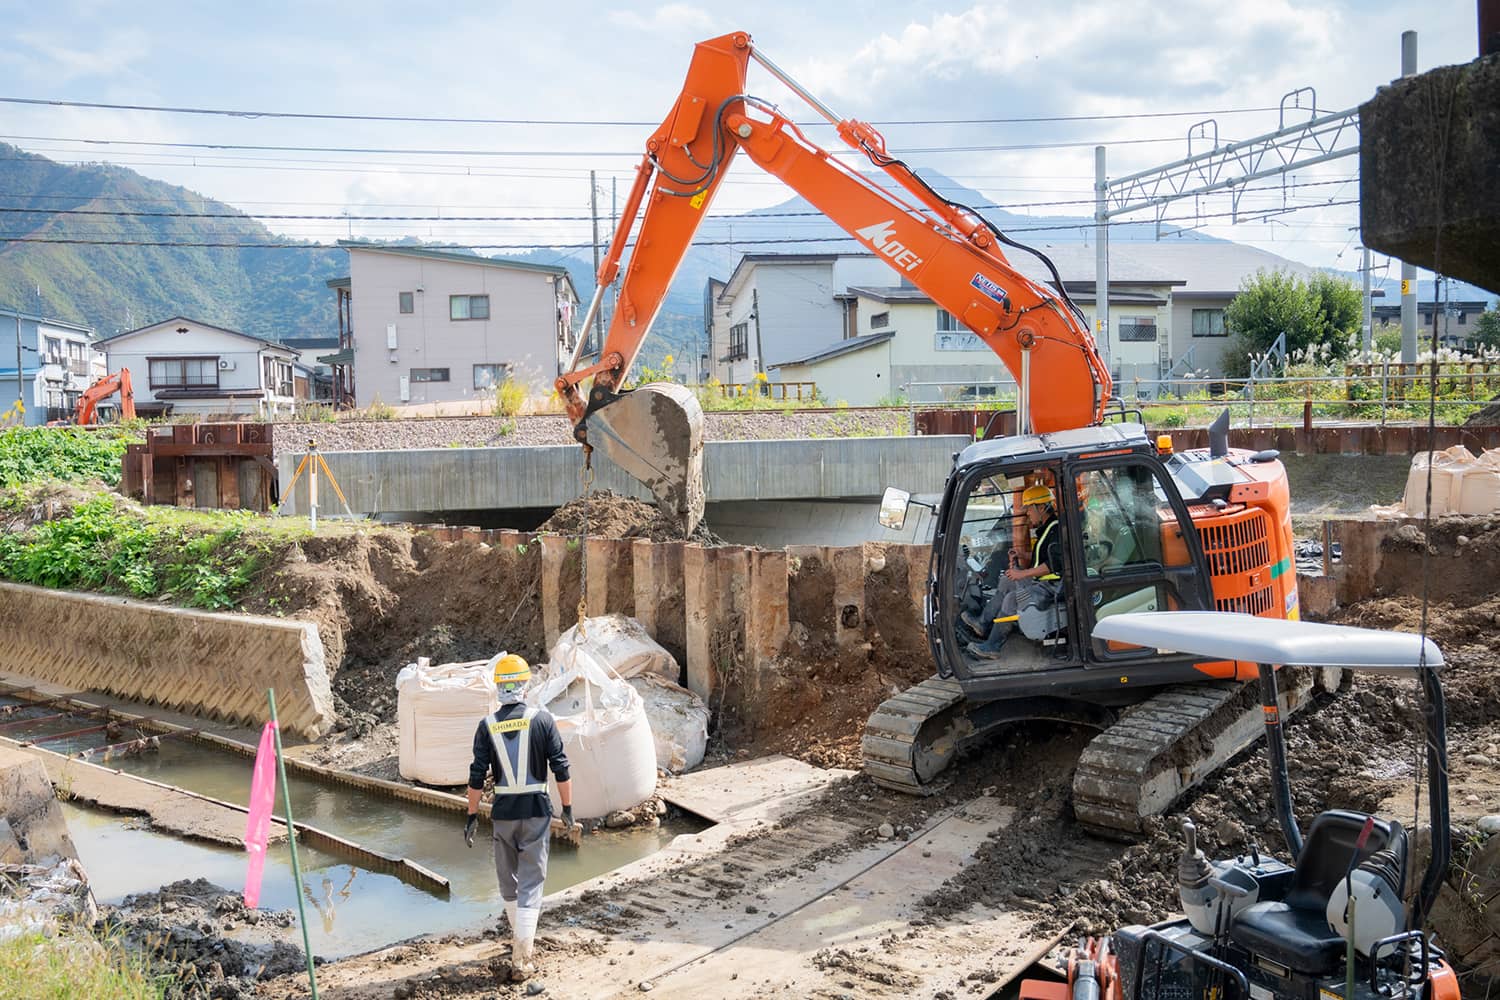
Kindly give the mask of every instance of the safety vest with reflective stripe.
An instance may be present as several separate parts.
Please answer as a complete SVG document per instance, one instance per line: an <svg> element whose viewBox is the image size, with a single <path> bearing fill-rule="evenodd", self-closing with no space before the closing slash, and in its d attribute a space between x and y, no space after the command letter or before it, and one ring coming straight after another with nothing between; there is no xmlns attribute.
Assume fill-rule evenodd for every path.
<svg viewBox="0 0 1500 1000"><path fill-rule="evenodd" d="M509 719L499 718L503 709L487 718L488 730L501 772L495 775L494 792L495 796L532 794L547 791L547 782L531 782L529 769L530 725L537 712L535 708L527 707L521 716ZM510 742L505 739L506 734L516 738Z"/></svg>
<svg viewBox="0 0 1500 1000"><path fill-rule="evenodd" d="M1033 544L1032 555L1032 566L1035 567L1041 563L1041 554L1043 546L1053 530L1057 525L1057 520L1054 516L1044 527ZM1055 581L1060 579L1060 575L1055 572L1051 572L1038 578L1045 581ZM1054 569L1049 564L1049 569Z"/></svg>

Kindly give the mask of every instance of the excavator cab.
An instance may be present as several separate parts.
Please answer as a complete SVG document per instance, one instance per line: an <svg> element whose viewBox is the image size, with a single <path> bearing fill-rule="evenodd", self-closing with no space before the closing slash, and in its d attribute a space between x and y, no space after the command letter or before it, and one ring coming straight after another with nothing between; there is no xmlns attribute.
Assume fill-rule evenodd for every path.
<svg viewBox="0 0 1500 1000"><path fill-rule="evenodd" d="M936 516L929 641L944 673L957 679L970 697L987 697L1104 671L1142 683L1159 682L1163 658L1150 650L1093 639L1096 622L1126 612L1213 608L1208 564L1177 485L1139 425L1117 424L1042 435L1027 435L977 443L961 453ZM1165 672L1178 675L1180 658L1171 657ZM1046 506L1022 502L1043 495L1051 498ZM1007 569L1018 569L1019 580L1008 580Z"/></svg>

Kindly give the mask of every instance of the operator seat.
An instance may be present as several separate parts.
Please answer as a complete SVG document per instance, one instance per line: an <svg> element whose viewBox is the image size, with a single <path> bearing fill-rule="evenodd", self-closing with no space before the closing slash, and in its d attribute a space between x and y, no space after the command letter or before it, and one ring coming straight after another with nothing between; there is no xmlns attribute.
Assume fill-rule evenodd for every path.
<svg viewBox="0 0 1500 1000"><path fill-rule="evenodd" d="M1350 869L1356 842L1368 815L1344 810L1328 810L1314 819L1284 898L1277 902L1257 902L1235 915L1228 934L1232 942L1277 964L1306 975L1326 975L1336 970L1347 949L1343 938L1328 926L1325 910L1333 890ZM1399 824L1376 819L1369 838L1355 863L1391 845L1398 855L1404 884L1407 840Z"/></svg>

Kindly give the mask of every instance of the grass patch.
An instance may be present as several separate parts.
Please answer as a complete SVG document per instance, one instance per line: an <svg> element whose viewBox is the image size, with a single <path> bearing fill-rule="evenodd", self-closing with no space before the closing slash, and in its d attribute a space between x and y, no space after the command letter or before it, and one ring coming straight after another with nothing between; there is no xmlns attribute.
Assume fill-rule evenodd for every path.
<svg viewBox="0 0 1500 1000"><path fill-rule="evenodd" d="M57 589L79 589L127 595L139 599L164 598L184 606L220 611L238 606L250 585L263 569L278 562L289 544L309 534L305 521L264 517L248 511L194 511L162 506L142 508L108 494L98 494L51 518L0 536L0 578ZM25 507L27 501L13 494L0 505L13 512Z"/></svg>
<svg viewBox="0 0 1500 1000"><path fill-rule="evenodd" d="M119 483L122 473L122 458L127 445L141 442L144 438L136 427L125 425L89 430L67 427L12 427L0 431L0 487L12 487L48 479L70 482L98 479L112 486Z"/></svg>
<svg viewBox="0 0 1500 1000"><path fill-rule="evenodd" d="M166 988L169 977L153 976L145 960L127 951L115 941L99 941L85 935L51 937L40 933L18 935L0 942L0 996L17 1000L70 1000L76 998L108 998L112 1000L161 1000L168 996Z"/></svg>

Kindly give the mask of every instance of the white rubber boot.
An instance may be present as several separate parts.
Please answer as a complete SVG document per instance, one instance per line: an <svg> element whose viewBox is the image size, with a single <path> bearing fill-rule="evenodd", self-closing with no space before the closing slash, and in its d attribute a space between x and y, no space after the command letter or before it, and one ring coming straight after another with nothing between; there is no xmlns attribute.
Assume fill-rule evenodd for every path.
<svg viewBox="0 0 1500 1000"><path fill-rule="evenodd" d="M506 900L504 904L509 929L514 937L518 924L518 900Z"/></svg>
<svg viewBox="0 0 1500 1000"><path fill-rule="evenodd" d="M518 908L512 958L512 980L519 982L530 978L537 970L534 952L534 940L540 912L538 907Z"/></svg>

